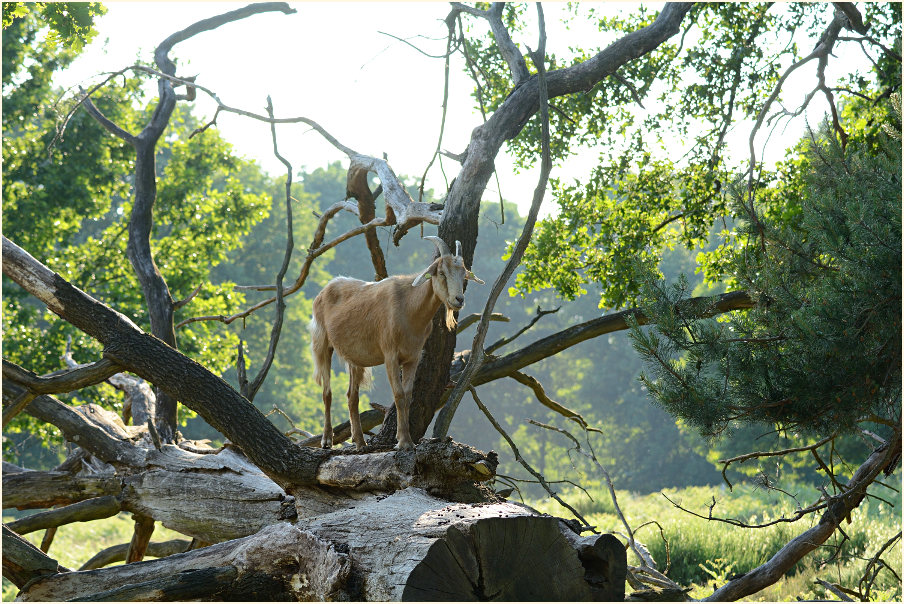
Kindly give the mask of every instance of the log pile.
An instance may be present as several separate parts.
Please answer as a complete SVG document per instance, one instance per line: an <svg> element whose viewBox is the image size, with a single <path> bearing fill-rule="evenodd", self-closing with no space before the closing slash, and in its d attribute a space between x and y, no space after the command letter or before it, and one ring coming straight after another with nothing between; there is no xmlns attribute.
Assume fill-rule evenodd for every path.
<svg viewBox="0 0 904 604"><path fill-rule="evenodd" d="M124 425L116 415L98 408L69 407L68 420L89 415L97 435L83 449L65 471L31 471L6 464L3 476L3 508L29 509L54 507L3 526L4 574L20 588L19 600L117 600L121 601L211 599L277 600L623 600L626 566L624 545L610 535L579 536L567 522L496 497L483 483L495 475L497 457L447 439L423 439L414 451L332 451L317 468L317 484L285 490L261 471L235 447L204 451L203 447L155 446L144 430ZM99 553L78 572L71 572L18 535L130 511L136 521L136 539ZM162 543L149 542L155 521L190 538ZM165 557L136 564L103 568L114 561L141 560L145 554ZM59 403L47 396L45 408ZM49 414L39 401L37 413ZM144 540L137 552L135 540Z"/></svg>

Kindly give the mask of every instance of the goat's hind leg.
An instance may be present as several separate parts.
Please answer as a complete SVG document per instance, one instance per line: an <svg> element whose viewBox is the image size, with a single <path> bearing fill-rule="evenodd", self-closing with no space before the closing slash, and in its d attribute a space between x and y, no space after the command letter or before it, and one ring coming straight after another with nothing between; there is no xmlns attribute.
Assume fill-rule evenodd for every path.
<svg viewBox="0 0 904 604"><path fill-rule="evenodd" d="M359 391L364 375L365 369L359 366L353 365L350 362L347 366L349 375L349 385L347 393L348 408L352 439L357 449L360 450L365 447L365 442L359 416Z"/></svg>
<svg viewBox="0 0 904 604"><path fill-rule="evenodd" d="M321 340L315 336L312 341L312 346L315 368L315 381L323 386L322 394L324 413L324 426L321 441L321 447L328 449L332 447L333 433L331 422L331 405L332 399L330 371L333 349L325 339Z"/></svg>

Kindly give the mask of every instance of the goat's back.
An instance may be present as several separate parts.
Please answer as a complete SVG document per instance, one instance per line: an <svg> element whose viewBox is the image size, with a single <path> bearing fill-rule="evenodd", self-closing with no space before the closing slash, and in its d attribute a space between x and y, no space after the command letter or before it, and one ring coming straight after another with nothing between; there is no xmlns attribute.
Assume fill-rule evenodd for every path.
<svg viewBox="0 0 904 604"><path fill-rule="evenodd" d="M314 300L313 309L314 319L325 332L331 346L348 362L364 367L370 367L384 363L384 350L405 352L414 345L418 348L413 354L419 354L426 336L421 333L411 333L410 325L405 324L413 292L411 286L414 276L392 276L377 282L368 282L346 277L337 277L330 281ZM414 289L430 288L426 285ZM413 331L423 332L422 328Z"/></svg>

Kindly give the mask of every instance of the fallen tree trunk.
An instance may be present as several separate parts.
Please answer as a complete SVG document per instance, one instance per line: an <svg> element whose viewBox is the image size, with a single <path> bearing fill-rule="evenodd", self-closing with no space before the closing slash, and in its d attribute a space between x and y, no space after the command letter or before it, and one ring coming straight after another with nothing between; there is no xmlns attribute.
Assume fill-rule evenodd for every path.
<svg viewBox="0 0 904 604"><path fill-rule="evenodd" d="M585 577L591 572L583 561L593 559L580 549L593 550L599 572L600 556L612 558L604 564L617 574L624 565L624 547L596 547L577 537L564 522L513 503L470 505L440 500L415 487L384 497L374 497L352 509L342 510L293 524L279 523L266 527L254 535L139 564L78 572L59 572L33 581L18 595L21 600L166 600L187 598L313 600L568 600L613 599L624 586L624 575L613 577L615 591L601 591L599 581L593 590Z"/></svg>

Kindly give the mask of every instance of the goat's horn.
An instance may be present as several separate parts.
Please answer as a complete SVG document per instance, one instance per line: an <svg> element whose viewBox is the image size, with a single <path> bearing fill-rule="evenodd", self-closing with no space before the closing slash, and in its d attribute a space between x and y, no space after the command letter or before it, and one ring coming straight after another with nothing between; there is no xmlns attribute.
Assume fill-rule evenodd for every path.
<svg viewBox="0 0 904 604"><path fill-rule="evenodd" d="M437 250L441 256L446 256L451 255L450 251L448 247L442 239L436 236L426 236L422 238L431 241L435 246Z"/></svg>
<svg viewBox="0 0 904 604"><path fill-rule="evenodd" d="M461 243L460 241L456 240L456 254L454 254L458 257L461 257L462 248Z"/></svg>

